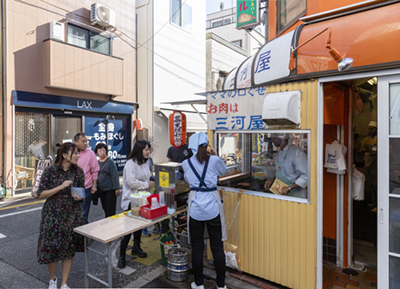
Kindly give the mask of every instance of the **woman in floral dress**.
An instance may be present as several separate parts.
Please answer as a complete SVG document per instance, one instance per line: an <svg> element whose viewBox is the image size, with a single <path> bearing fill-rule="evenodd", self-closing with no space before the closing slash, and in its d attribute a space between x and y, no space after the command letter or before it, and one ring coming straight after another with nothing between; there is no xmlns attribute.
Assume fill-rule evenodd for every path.
<svg viewBox="0 0 400 289"><path fill-rule="evenodd" d="M57 144L59 147L54 165L46 167L42 175L37 196L41 199L47 199L42 210L37 254L39 264L46 264L51 278L49 282L49 288L57 288L57 281L56 274L58 261L62 261L62 289L69 289L67 282L71 269L75 252L84 252L83 236L74 233L73 229L84 224L80 203L82 199L75 193L73 197L71 195L71 186L84 188L84 171L76 165L79 157L79 153L75 144L68 142L61 145Z"/></svg>

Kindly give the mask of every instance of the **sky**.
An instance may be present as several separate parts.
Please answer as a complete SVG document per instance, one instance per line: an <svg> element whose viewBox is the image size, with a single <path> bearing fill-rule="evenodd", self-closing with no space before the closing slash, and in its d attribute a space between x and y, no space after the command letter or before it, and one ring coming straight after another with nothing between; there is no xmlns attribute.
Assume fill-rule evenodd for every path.
<svg viewBox="0 0 400 289"><path fill-rule="evenodd" d="M236 6L236 0L207 0L206 5L206 13L208 14L220 11L220 4L221 2L224 3L224 10L227 9L231 8Z"/></svg>

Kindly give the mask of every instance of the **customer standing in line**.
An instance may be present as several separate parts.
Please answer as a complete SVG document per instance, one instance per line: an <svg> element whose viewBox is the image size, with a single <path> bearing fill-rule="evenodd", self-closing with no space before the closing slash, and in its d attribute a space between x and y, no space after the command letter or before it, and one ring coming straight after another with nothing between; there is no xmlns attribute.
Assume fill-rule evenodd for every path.
<svg viewBox="0 0 400 289"><path fill-rule="evenodd" d="M80 156L78 162L78 166L82 168L84 172L85 180L85 198L82 204L82 212L84 219L86 225L88 223L88 219L91 201L92 199L91 194L94 194L97 190L97 177L99 169L98 161L94 152L88 148L87 138L85 133L81 132L74 135L74 142L78 148Z"/></svg>
<svg viewBox="0 0 400 289"><path fill-rule="evenodd" d="M119 177L117 169L115 164L112 159L107 157L108 150L106 143L98 143L95 148L95 154L99 155L98 165L99 163L99 168L97 184L97 193L99 194L103 210L104 210L106 218L115 215L116 209L117 198L120 194L120 190Z"/></svg>
<svg viewBox="0 0 400 289"><path fill-rule="evenodd" d="M144 140L138 140L135 144L127 159L127 161L123 171L123 190L121 202L121 208L124 210L131 210L130 195L135 194L140 190L149 190L150 188L155 186L155 182L150 180L150 171L148 163L147 163L151 147L150 143ZM118 263L118 268L123 268L127 265L125 259L127 246L129 242L131 233L122 238L120 248L120 255ZM142 230L139 230L133 233L134 239L134 245L132 249L132 255L136 255L140 257L147 257L147 254L140 247L140 243Z"/></svg>
<svg viewBox="0 0 400 289"><path fill-rule="evenodd" d="M37 255L39 264L46 264L50 275L49 289L57 288L57 280L56 276L58 261L62 261L62 289L68 289L67 281L71 270L75 253L84 251L83 237L73 231L74 228L84 224L80 203L82 199L75 193L73 197L71 195L71 186L84 188L84 173L82 169L77 166L79 155L78 149L75 144L68 142L61 145L57 144L59 147L54 165L45 168L40 181L38 192L38 199L46 199L41 215L40 230L38 241Z"/></svg>
<svg viewBox="0 0 400 289"><path fill-rule="evenodd" d="M206 224L209 235L211 248L215 265L217 277L217 288L225 288L225 274L226 270L225 257L223 246L223 241L227 240L225 222L224 209L221 197L216 187L219 176L226 174L228 169L221 159L216 154L214 149L208 145L208 138L205 133L201 132L191 136L189 140L189 147L195 155L181 163L184 171L184 178L190 185L191 190L189 194L188 207L188 219L189 241L192 245L192 264L195 280L196 281L191 283L191 288L196 289L204 289L203 264L204 240L204 229Z"/></svg>

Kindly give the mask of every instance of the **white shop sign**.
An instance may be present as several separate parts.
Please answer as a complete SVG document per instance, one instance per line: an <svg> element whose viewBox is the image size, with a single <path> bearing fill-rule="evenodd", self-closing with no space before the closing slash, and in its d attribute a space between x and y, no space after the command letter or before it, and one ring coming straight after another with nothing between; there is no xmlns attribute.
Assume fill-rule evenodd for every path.
<svg viewBox="0 0 400 289"><path fill-rule="evenodd" d="M208 122L207 127L210 130L257 130L264 129L266 126L262 119L262 113L263 103L266 93L266 87L259 87L257 88L250 88L226 91L221 91L209 93L207 95L207 118Z"/></svg>

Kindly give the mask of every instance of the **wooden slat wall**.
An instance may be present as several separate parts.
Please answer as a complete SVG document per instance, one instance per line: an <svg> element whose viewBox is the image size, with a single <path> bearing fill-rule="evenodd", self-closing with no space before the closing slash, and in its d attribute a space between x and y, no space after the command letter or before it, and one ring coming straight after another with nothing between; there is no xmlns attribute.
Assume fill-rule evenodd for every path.
<svg viewBox="0 0 400 289"><path fill-rule="evenodd" d="M307 289L316 288L317 256L317 148L318 83L316 80L293 83L267 87L267 92L274 92L296 90L301 90L301 129L311 129L310 152L310 186L308 190L310 194L310 204L304 204L261 197L244 194L241 199L239 214L239 257L241 261L241 271L246 272L291 288L300 289ZM229 211L235 202L225 203L225 210Z"/></svg>

